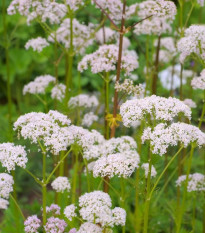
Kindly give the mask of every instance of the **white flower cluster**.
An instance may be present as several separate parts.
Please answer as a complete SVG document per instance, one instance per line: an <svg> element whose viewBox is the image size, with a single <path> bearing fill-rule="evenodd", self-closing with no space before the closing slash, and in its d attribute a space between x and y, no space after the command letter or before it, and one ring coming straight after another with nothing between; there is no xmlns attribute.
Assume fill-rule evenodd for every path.
<svg viewBox="0 0 205 233"><path fill-rule="evenodd" d="M124 136L119 138L113 138L109 140L105 140L105 142L98 145L91 146L90 148L83 153L83 157L89 160L96 158L99 158L94 162L89 163L89 170L93 172L93 176L96 177L100 176L103 177L107 176L112 177L116 175L120 177L124 177L126 178L130 176L138 166L139 162L139 156L136 151L137 145L133 138L128 136Z"/></svg>
<svg viewBox="0 0 205 233"><path fill-rule="evenodd" d="M202 7L204 6L205 2L204 0L197 0L198 4Z"/></svg>
<svg viewBox="0 0 205 233"><path fill-rule="evenodd" d="M163 70L159 73L159 77L163 87L169 90L174 90L180 86L180 78L181 66L182 65L178 64L173 67L174 66L170 66L164 70ZM182 80L182 84L184 84L186 83L186 79L192 77L194 74L195 73L191 70L187 70L183 69L182 75L183 79Z"/></svg>
<svg viewBox="0 0 205 233"><path fill-rule="evenodd" d="M203 69L199 77L192 78L194 79L192 80L191 84L194 90L195 89L200 89L205 90L205 69Z"/></svg>
<svg viewBox="0 0 205 233"><path fill-rule="evenodd" d="M93 24L89 24L88 26L80 23L77 19L73 19L73 41L74 51L77 53L83 54L85 52L85 48L92 44L93 42L94 32L94 28ZM66 48L70 48L70 19L68 18L66 18L60 25L56 32L51 34L48 39L49 41L54 42L56 40L60 43L62 43ZM92 35L93 33L93 37Z"/></svg>
<svg viewBox="0 0 205 233"><path fill-rule="evenodd" d="M183 102L188 106L191 108L196 108L197 107L195 102L191 99L184 99L184 101Z"/></svg>
<svg viewBox="0 0 205 233"><path fill-rule="evenodd" d="M195 174L190 174L188 178L188 183L187 190L188 192L197 191L205 191L205 176L203 174L197 173L193 173ZM182 186L183 183L185 183L187 176L185 175L183 175L179 177L176 182L176 186Z"/></svg>
<svg viewBox="0 0 205 233"><path fill-rule="evenodd" d="M135 151L125 151L122 153L109 154L108 156L104 156L98 159L95 163L93 169L93 176L96 177L101 176L99 177L104 177L108 176L109 177L113 177L116 175L119 177L123 177L125 178L130 177L135 170L138 166L139 162L139 156L137 152Z"/></svg>
<svg viewBox="0 0 205 233"><path fill-rule="evenodd" d="M143 168L145 173L145 177L147 178L149 173L149 163L143 163L141 166L141 168ZM155 177L157 174L157 172L154 166L152 164L151 169L151 177Z"/></svg>
<svg viewBox="0 0 205 233"><path fill-rule="evenodd" d="M135 141L132 137L128 136L121 136L123 137L114 138L110 138L112 139L102 141L99 145L94 145L89 147L88 150L83 153L83 157L87 159L88 160L90 160L98 158L105 156L107 156L110 154L120 153L124 153L126 151L136 151L137 147L137 145Z"/></svg>
<svg viewBox="0 0 205 233"><path fill-rule="evenodd" d="M50 204L52 205L48 207L47 205L46 209L46 213L49 214L50 213L54 215L60 215L60 210L61 208L56 204Z"/></svg>
<svg viewBox="0 0 205 233"><path fill-rule="evenodd" d="M63 84L56 84L52 89L51 93L51 97L52 99L56 99L60 101L61 101L63 100L65 96L66 86Z"/></svg>
<svg viewBox="0 0 205 233"><path fill-rule="evenodd" d="M9 204L10 203L6 200L2 198L0 198L0 209L7 209Z"/></svg>
<svg viewBox="0 0 205 233"><path fill-rule="evenodd" d="M78 65L78 69L81 73L83 70L87 70L89 65L90 65L92 73L96 73L107 72L111 71L116 70L116 66L118 59L118 53L119 47L113 44L111 45L104 45L100 46L98 50L95 52L91 54L86 55ZM131 52L131 51L125 50L127 51L123 51L122 58L122 62L121 67L124 72L128 75L135 69L138 68L139 63L138 65L137 55Z"/></svg>
<svg viewBox="0 0 205 233"><path fill-rule="evenodd" d="M97 98L95 97L97 96L92 95L92 96L85 94L80 94L74 97L71 97L68 103L68 106L71 107L79 107L88 108L97 107L99 104L99 102Z"/></svg>
<svg viewBox="0 0 205 233"><path fill-rule="evenodd" d="M79 205L80 209L79 212L83 220L84 220L91 223L99 224L103 227L107 227L108 226L112 227L115 225L120 225L124 226L125 225L126 217L126 212L124 209L117 207L119 208L114 208L112 211L111 207L112 205L110 196L108 194L101 191L94 191L94 192L83 194L79 199Z"/></svg>
<svg viewBox="0 0 205 233"><path fill-rule="evenodd" d="M44 227L45 232L48 233L64 233L65 231L66 226L67 228L67 223L63 220L59 218L55 217L52 217L48 218L45 226Z"/></svg>
<svg viewBox="0 0 205 233"><path fill-rule="evenodd" d="M143 34L147 34L149 35L154 34L159 35L163 33L170 32L172 30L170 25L173 21L176 14L176 7L174 3L170 1L159 0L157 1L148 0L146 1L141 2L143 3L138 4L138 16L143 19L150 16L153 16L149 18L136 25L135 28L134 32L138 35Z"/></svg>
<svg viewBox="0 0 205 233"><path fill-rule="evenodd" d="M90 131L81 127L76 126L72 125L69 127L69 131L72 133L73 137L73 144L76 144L81 147L82 150L85 151L90 150L88 149L94 146L92 145L96 145L96 146L103 143L104 141L104 137L98 131L94 130Z"/></svg>
<svg viewBox="0 0 205 233"><path fill-rule="evenodd" d="M50 110L47 114L43 113L38 113L32 112L19 117L17 121L14 124L14 130L18 132L24 139L29 139L33 143L38 143L38 140L43 142L44 146L46 146L46 150L49 151L49 149L52 153L57 154L61 151L66 150L69 145L73 142L73 136L69 130L69 126L71 122L66 116L56 111Z"/></svg>
<svg viewBox="0 0 205 233"><path fill-rule="evenodd" d="M71 188L70 182L69 181L67 177L64 177L60 176L56 178L51 184L52 188L57 192L61 192L62 193L66 191L67 192L69 192Z"/></svg>
<svg viewBox="0 0 205 233"><path fill-rule="evenodd" d="M174 117L178 116L179 113L183 113L186 117L190 119L191 117L191 109L185 104L181 101L175 98L170 97L168 98L161 97L153 95L149 97L145 97L144 99L135 99L126 101L125 103L121 105L120 109L120 113L122 117L123 121L123 124L127 127L131 126L131 124L137 121L142 120L147 118L145 117L149 115L152 117L156 120L167 121L172 121Z"/></svg>
<svg viewBox="0 0 205 233"><path fill-rule="evenodd" d="M142 84L136 85L134 87L133 80L127 79L126 78L122 84L118 84L120 83L118 82L115 83L115 88L118 92L122 92L126 93L130 95L133 95L138 98L142 98L144 95L145 89L143 85Z"/></svg>
<svg viewBox="0 0 205 233"><path fill-rule="evenodd" d="M9 202L5 199L9 199L9 196L12 191L13 191L13 187L14 181L12 176L6 173L0 173L0 209L7 209Z"/></svg>
<svg viewBox="0 0 205 233"><path fill-rule="evenodd" d="M98 120L98 116L93 113L94 112L88 112L90 113L86 113L83 118L82 121L82 125L88 127L90 127L93 123L94 122Z"/></svg>
<svg viewBox="0 0 205 233"><path fill-rule="evenodd" d="M23 93L24 95L28 93L33 94L45 94L45 91L47 87L48 87L50 83L54 83L56 82L56 78L50 75L44 75L36 77L34 81L31 82L24 86L23 91Z"/></svg>
<svg viewBox="0 0 205 233"><path fill-rule="evenodd" d="M80 7L84 5L84 1L82 0L67 0L65 1L66 5L67 5L71 8L70 9L75 11L79 9L79 7Z"/></svg>
<svg viewBox="0 0 205 233"><path fill-rule="evenodd" d="M75 231L75 233L89 233L87 232L92 233L103 233L103 229L99 226L95 224L88 222L84 222L86 223L83 223L80 227L78 231Z"/></svg>
<svg viewBox="0 0 205 233"><path fill-rule="evenodd" d="M96 1L104 11L108 13L111 19L117 23L121 20L122 16L122 13L123 5L121 0L96 0ZM96 4L96 8L100 8L97 6ZM95 2L93 1L92 1L93 3Z"/></svg>
<svg viewBox="0 0 205 233"><path fill-rule="evenodd" d="M24 222L24 229L26 233L37 233L39 232L38 229L41 225L41 223L40 219L38 219L37 215L32 215L34 216L29 216Z"/></svg>
<svg viewBox="0 0 205 233"><path fill-rule="evenodd" d="M33 48L34 51L41 52L43 49L44 48L48 46L49 46L49 44L46 39L41 37L38 37L34 39L31 39L26 43L25 48L28 50L30 47Z"/></svg>
<svg viewBox="0 0 205 233"><path fill-rule="evenodd" d="M17 12L21 15L27 17L27 23L29 26L31 21L37 19L43 21L41 22L46 22L47 20L52 24L59 24L61 19L66 15L67 11L67 6L63 4L58 3L54 0L46 0L42 1L36 0L13 0L10 4L7 10L8 14L11 15L16 14Z"/></svg>
<svg viewBox="0 0 205 233"><path fill-rule="evenodd" d="M72 221L72 218L77 216L76 212L75 214L76 206L73 204L70 205L65 207L67 208L64 209L64 214L66 218L70 221Z"/></svg>
<svg viewBox="0 0 205 233"><path fill-rule="evenodd" d="M25 168L28 160L27 158L27 154L24 147L19 145L16 145L16 146L12 143L4 143L0 144L0 161L2 165L2 167L5 167L9 173L11 170L15 170L15 165Z"/></svg>
<svg viewBox="0 0 205 233"><path fill-rule="evenodd" d="M0 198L8 199L9 198L9 194L13 191L13 187L14 181L12 176L6 173L0 173Z"/></svg>
<svg viewBox="0 0 205 233"><path fill-rule="evenodd" d="M191 25L190 27L185 30L185 37L181 38L178 42L177 46L178 50L180 53L180 62L183 63L187 57L193 54L203 60L205 59L205 26L203 25Z"/></svg>
<svg viewBox="0 0 205 233"><path fill-rule="evenodd" d="M202 132L198 127L184 123L174 123L167 127L167 125L163 123L161 123L156 126L153 131L150 127L146 128L143 133L142 138L142 143L143 143L147 140L149 140L151 144L151 149L154 154L158 154L162 156L162 155L166 153L169 146L177 146L178 143L180 143L185 147L187 147L190 143L194 143L198 146L200 147L204 145L205 145L205 133Z"/></svg>

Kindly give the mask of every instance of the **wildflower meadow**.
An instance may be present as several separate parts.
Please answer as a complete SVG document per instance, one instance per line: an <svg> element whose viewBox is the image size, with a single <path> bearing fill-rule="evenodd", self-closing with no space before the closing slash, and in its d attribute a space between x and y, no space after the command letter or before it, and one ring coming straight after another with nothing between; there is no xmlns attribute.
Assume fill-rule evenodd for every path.
<svg viewBox="0 0 205 233"><path fill-rule="evenodd" d="M205 64L205 0L35 0L0 0L0 23L0 233L205 233Z"/></svg>

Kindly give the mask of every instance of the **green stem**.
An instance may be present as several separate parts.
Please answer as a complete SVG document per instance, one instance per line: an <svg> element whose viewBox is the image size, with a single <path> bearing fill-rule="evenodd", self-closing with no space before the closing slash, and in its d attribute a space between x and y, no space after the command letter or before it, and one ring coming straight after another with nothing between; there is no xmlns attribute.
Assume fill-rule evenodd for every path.
<svg viewBox="0 0 205 233"><path fill-rule="evenodd" d="M104 79L105 83L105 138L108 139L109 139L109 125L107 119L106 121L106 117L109 112L109 73L107 72L106 71Z"/></svg>
<svg viewBox="0 0 205 233"><path fill-rule="evenodd" d="M204 95L203 104L203 108L202 113L200 118L199 125L198 126L200 130L202 124L205 113L205 89L204 91Z"/></svg>
<svg viewBox="0 0 205 233"><path fill-rule="evenodd" d="M183 193L183 197L181 206L178 212L177 220L176 233L180 233L181 229L181 226L183 217L185 210L185 204L187 197L187 189L189 176L191 168L192 159L194 150L194 146L192 144L191 149L190 158L189 158L187 171L185 183L185 188Z"/></svg>
<svg viewBox="0 0 205 233"><path fill-rule="evenodd" d="M90 176L89 178L89 172L87 164L87 160L85 159L83 159L84 161L85 166L86 170L87 184L88 191L89 193L91 189L90 182L90 178L89 180Z"/></svg>
<svg viewBox="0 0 205 233"><path fill-rule="evenodd" d="M74 172L73 176L72 187L72 203L75 204L76 199L76 195L77 179L78 173L79 163L78 154L79 156L78 152L74 155L76 155L75 158Z"/></svg>
<svg viewBox="0 0 205 233"><path fill-rule="evenodd" d="M25 168L24 171L26 171L33 179L34 177L34 179L38 184L42 186L43 184L35 175Z"/></svg>
<svg viewBox="0 0 205 233"><path fill-rule="evenodd" d="M35 95L40 101L44 106L45 107L45 111L48 112L48 106L46 101L41 98L38 94L35 94Z"/></svg>
<svg viewBox="0 0 205 233"><path fill-rule="evenodd" d="M25 217L21 209L16 200L12 195L11 193L10 195L11 199L12 199L16 206L19 211L19 212L21 215L24 221L25 221Z"/></svg>
<svg viewBox="0 0 205 233"><path fill-rule="evenodd" d="M146 202L148 199L148 203L146 207L149 211L149 203L152 197L152 195L158 184L161 179L168 168L171 164L181 151L183 148L184 147L180 147L180 148L177 152L171 159L166 166L158 178L149 194L147 198L146 197ZM146 227L143 232L146 233L147 233L147 226L144 227ZM148 225L148 214L146 217L147 219L147 223L144 223ZM151 170L149 170L149 171L148 180L149 178L149 177ZM149 169L151 169L150 166Z"/></svg>
<svg viewBox="0 0 205 233"><path fill-rule="evenodd" d="M70 45L68 59L68 67L69 67L66 79L66 104L69 98L69 93L72 87L72 74L73 58L73 54L74 50L73 43L73 13L70 9Z"/></svg>
<svg viewBox="0 0 205 233"><path fill-rule="evenodd" d="M120 178L121 192L121 208L124 208L125 210L125 185L124 178L122 177ZM122 233L125 233L125 226L123 226L122 229Z"/></svg>
<svg viewBox="0 0 205 233"><path fill-rule="evenodd" d="M43 204L42 202L43 208L43 225L47 224L46 223L46 195L47 193L46 184L47 186L46 181L46 153L43 153L43 179L42 190L43 202L42 200Z"/></svg>
<svg viewBox="0 0 205 233"><path fill-rule="evenodd" d="M192 220L192 233L194 233L195 229L195 225L196 215L196 196L194 193L193 201L193 205Z"/></svg>
<svg viewBox="0 0 205 233"><path fill-rule="evenodd" d="M184 147L180 147L180 148L177 152L171 159L167 164L167 165L162 172L155 183L150 193L149 198L151 199L153 193L159 182L168 168L174 160L179 154L183 148Z"/></svg>
<svg viewBox="0 0 205 233"><path fill-rule="evenodd" d="M63 162L70 152L71 152L72 148L62 157L62 158L58 163L54 169L53 170L48 177L46 181L46 184L48 184L52 176L59 167L62 162Z"/></svg>
<svg viewBox="0 0 205 233"><path fill-rule="evenodd" d="M149 171L147 181L146 195L145 204L144 219L144 224L143 233L147 233L148 231L148 224L149 212L150 200L150 196L151 180L151 175L152 159L152 153L150 153L149 164Z"/></svg>
<svg viewBox="0 0 205 233"><path fill-rule="evenodd" d="M175 168L175 169L171 174L166 182L161 189L154 201L153 206L157 206L156 205L158 202L161 196L164 192L165 189L174 176L178 169L178 167ZM181 160L181 164L182 164L186 161L187 157L185 157Z"/></svg>
<svg viewBox="0 0 205 233"><path fill-rule="evenodd" d="M9 52L9 41L7 31L6 13L6 1L4 0L2 2L2 16L3 20L4 34L5 46L4 44L5 49L6 67L6 73L7 87L7 91L8 109L8 115L9 133L9 141L13 141L13 136L12 119L12 98L11 94L10 77L10 69Z"/></svg>

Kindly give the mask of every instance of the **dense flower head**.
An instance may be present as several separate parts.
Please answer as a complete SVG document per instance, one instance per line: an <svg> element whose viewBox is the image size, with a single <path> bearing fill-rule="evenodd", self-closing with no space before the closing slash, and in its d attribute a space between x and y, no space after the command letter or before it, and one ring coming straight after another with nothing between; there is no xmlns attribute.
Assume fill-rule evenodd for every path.
<svg viewBox="0 0 205 233"><path fill-rule="evenodd" d="M69 192L71 188L70 182L69 181L67 177L64 177L60 176L56 178L51 184L52 188L57 192L61 192L62 193L66 191L67 192Z"/></svg>
<svg viewBox="0 0 205 233"><path fill-rule="evenodd" d="M48 87L50 83L54 83L56 82L56 78L50 75L44 75L36 77L34 81L30 82L26 85L25 85L23 89L23 93L24 95L28 93L33 94L45 94L45 91L47 87Z"/></svg>
<svg viewBox="0 0 205 233"><path fill-rule="evenodd" d="M4 210L8 208L9 202L6 200L2 198L0 198L0 209L4 209Z"/></svg>
<svg viewBox="0 0 205 233"><path fill-rule="evenodd" d="M66 5L68 5L70 9L75 11L79 9L80 7L84 5L84 1L82 0L67 0L65 1Z"/></svg>
<svg viewBox="0 0 205 233"><path fill-rule="evenodd" d="M51 25L52 24L59 24L61 19L65 16L67 12L67 8L66 5L55 2L57 1L49 0L40 1L38 0L13 0L10 4L7 10L8 14L11 15L19 13L20 15L28 17L27 18L27 24L30 25L30 22L36 19L37 19L43 22L49 21Z"/></svg>
<svg viewBox="0 0 205 233"><path fill-rule="evenodd" d="M5 167L9 173L11 170L15 170L15 167L16 165L20 167L25 168L28 160L27 158L27 154L24 147L20 145L15 145L12 143L4 143L0 144L0 161L2 165L2 167Z"/></svg>
<svg viewBox="0 0 205 233"><path fill-rule="evenodd" d="M24 139L29 139L33 143L37 144L41 140L45 146L47 151L51 151L52 153L57 154L61 151L66 150L69 145L73 142L73 137L71 133L68 128L71 122L66 116L62 114L57 111L50 110L47 114L43 113L38 113L32 112L19 117L14 124L14 130L18 132Z"/></svg>
<svg viewBox="0 0 205 233"><path fill-rule="evenodd" d="M96 1L98 4L99 5L95 4L96 8L100 8L99 7L98 5L106 12L108 13L112 20L113 20L117 23L121 20L122 16L122 11L123 5L121 0L96 0ZM92 1L93 3L95 2L93 1Z"/></svg>
<svg viewBox="0 0 205 233"><path fill-rule="evenodd" d="M203 25L191 25L190 27L185 30L185 36L179 40L177 46L178 50L180 53L180 62L183 63L184 63L185 59L191 55L193 54L203 60L205 59L205 26Z"/></svg>
<svg viewBox="0 0 205 233"><path fill-rule="evenodd" d="M116 207L112 210L113 220L115 223L115 225L119 225L124 226L126 222L126 211L122 208L118 207Z"/></svg>
<svg viewBox="0 0 205 233"><path fill-rule="evenodd" d="M80 94L74 97L71 97L68 103L68 106L71 107L76 108L74 107L90 108L97 107L99 104L99 102L96 96L94 95L90 95L92 96L85 94Z"/></svg>
<svg viewBox="0 0 205 233"><path fill-rule="evenodd" d="M76 206L73 204L70 205L65 207L67 208L64 209L64 214L66 218L70 221L72 221L72 218L77 216L76 212L75 214Z"/></svg>
<svg viewBox="0 0 205 233"><path fill-rule="evenodd" d="M9 198L9 194L13 191L13 187L14 181L12 176L6 173L0 173L0 198L4 198L7 199Z"/></svg>
<svg viewBox="0 0 205 233"><path fill-rule="evenodd" d="M79 212L83 220L85 220L91 223L94 223L99 224L102 226L109 226L113 227L115 225L125 225L126 213L122 208L122 210L116 209L112 210L111 207L112 205L110 196L108 194L101 191L95 191L90 193L86 193L79 198L79 205L80 209Z"/></svg>
<svg viewBox="0 0 205 233"><path fill-rule="evenodd" d="M184 99L184 101L183 102L188 106L191 108L196 108L197 106L195 102L191 99Z"/></svg>
<svg viewBox="0 0 205 233"><path fill-rule="evenodd" d="M205 176L203 174L197 173L193 173L195 174L190 174L188 177L188 181L187 190L188 192L197 191L205 191ZM187 176L185 175L183 175L179 177L176 182L176 186L182 186L183 183L185 183Z"/></svg>
<svg viewBox="0 0 205 233"><path fill-rule="evenodd" d="M181 101L175 98L170 97L168 98L161 97L153 95L149 97L145 97L144 99L135 99L126 101L125 103L121 105L120 109L120 113L122 117L123 123L126 127L132 126L131 125L131 124L137 121L145 119L147 115L151 115L155 120L166 121L172 121L179 113L183 113L186 117L190 119L191 117L191 109Z"/></svg>
<svg viewBox="0 0 205 233"><path fill-rule="evenodd" d="M67 226L66 222L63 220L55 217L51 217L47 219L47 222L45 226L44 227L44 228L46 232L47 233L64 233L64 231Z"/></svg>
<svg viewBox="0 0 205 233"><path fill-rule="evenodd" d="M41 225L41 222L36 215L32 215L34 216L30 216L25 220L24 225L24 229L26 233L38 233L38 229Z"/></svg>
<svg viewBox="0 0 205 233"><path fill-rule="evenodd" d="M48 207L47 205L46 209L46 213L48 214L51 213L53 215L60 215L60 207L56 204L52 204Z"/></svg>
<svg viewBox="0 0 205 233"><path fill-rule="evenodd" d="M73 137L74 144L76 144L81 147L82 150L84 151L88 150L88 148L93 146L94 145L98 145L104 142L104 137L98 131L94 130L92 130L90 131L81 127L72 125L72 126L69 127L69 131L72 133Z"/></svg>
<svg viewBox="0 0 205 233"><path fill-rule="evenodd" d="M60 101L61 101L63 100L65 96L66 86L63 84L56 84L52 89L51 93L51 97L52 99L56 99Z"/></svg>
<svg viewBox="0 0 205 233"><path fill-rule="evenodd" d="M75 53L79 53L82 54L85 52L85 48L92 44L93 43L94 31L94 26L93 24L89 24L88 26L84 24L81 24L78 20L74 18L72 22L73 24L73 44ZM60 43L62 43L65 47L66 48L70 48L70 19L68 18L66 18L60 25L58 29L53 33L49 36L48 40L52 42L54 42L56 40Z"/></svg>
<svg viewBox="0 0 205 233"><path fill-rule="evenodd" d="M137 145L135 141L132 137L128 136L121 136L123 137L113 138L112 138L108 140L102 140L99 144L91 146L86 150L84 151L83 156L85 158L88 160L98 158L105 156L105 157L109 155L118 153L122 153L122 154L127 151L128 152L136 151L137 147Z"/></svg>
<svg viewBox="0 0 205 233"><path fill-rule="evenodd" d="M205 90L205 69L203 69L199 77L192 78L194 79L191 81L191 86L192 84L193 89L200 89Z"/></svg>
<svg viewBox="0 0 205 233"><path fill-rule="evenodd" d="M143 163L141 167L142 168L143 168L145 173L145 177L148 178L149 170L149 163ZM157 174L155 167L152 165L151 168L151 177L155 177Z"/></svg>
<svg viewBox="0 0 205 233"><path fill-rule="evenodd" d="M138 35L142 34L146 34L151 35L151 34L160 35L163 33L171 32L171 28L170 24L172 23L174 18L176 14L176 8L175 4L171 1L167 1L161 0L156 1L148 0L149 1L144 1L137 6L138 11L137 13L139 17L143 19L147 18L147 19L136 25L135 28L134 32ZM153 17L148 17L151 16Z"/></svg>
<svg viewBox="0 0 205 233"><path fill-rule="evenodd" d="M148 35L156 34L154 35L160 35L164 33L170 33L172 30L170 23L169 23L163 18L153 17L148 19L147 19L136 25L134 31L135 34L139 35L143 34Z"/></svg>
<svg viewBox="0 0 205 233"><path fill-rule="evenodd" d="M138 166L139 162L139 156L137 152L135 151L125 151L122 153L108 154L110 155L100 157L95 163L93 169L93 176L96 177L101 176L99 177L104 177L109 176L107 177L112 177L116 175L119 177L123 177L125 178L130 177L135 170Z"/></svg>
<svg viewBox="0 0 205 233"><path fill-rule="evenodd" d="M115 83L115 88L118 92L122 92L126 93L130 95L133 95L139 98L142 97L143 97L145 90L143 85L142 84L136 85L133 84L133 80L127 79L126 78L122 84L118 84L120 83L118 82Z"/></svg>
<svg viewBox="0 0 205 233"><path fill-rule="evenodd" d="M46 39L41 37L38 37L34 39L31 39L26 43L25 48L28 50L30 47L33 48L34 51L41 52L43 49L44 48L48 46L49 44Z"/></svg>
<svg viewBox="0 0 205 233"><path fill-rule="evenodd" d="M119 50L118 46L117 46L113 44L109 45L104 45L100 46L98 50L95 52L91 54L86 55L81 61L78 65L78 70L81 72L88 69L88 66L92 67L91 68L92 73L96 73L107 72L116 70L116 66L118 59L118 50ZM121 67L123 72L124 71L128 76L134 69L138 68L138 56L130 51L126 50L127 51L123 51L122 58L122 62Z"/></svg>
<svg viewBox="0 0 205 233"><path fill-rule="evenodd" d="M83 223L80 227L78 231L75 232L78 233L89 233L87 232L92 233L103 233L103 229L99 226L95 224L88 222L84 222L86 223Z"/></svg>
<svg viewBox="0 0 205 233"><path fill-rule="evenodd" d="M179 143L186 147L190 144L193 143L200 147L204 145L205 145L205 133L202 132L198 127L184 123L174 123L169 126L163 123L159 123L153 130L149 127L144 130L142 137L142 140L143 144L146 140L149 140L151 144L151 149L154 154L158 154L162 155L166 153L169 146L177 146L178 144Z"/></svg>
<svg viewBox="0 0 205 233"><path fill-rule="evenodd" d="M86 113L83 118L82 121L82 125L88 127L90 127L93 123L94 122L98 120L98 116L93 113L94 112L88 112L90 113Z"/></svg>

